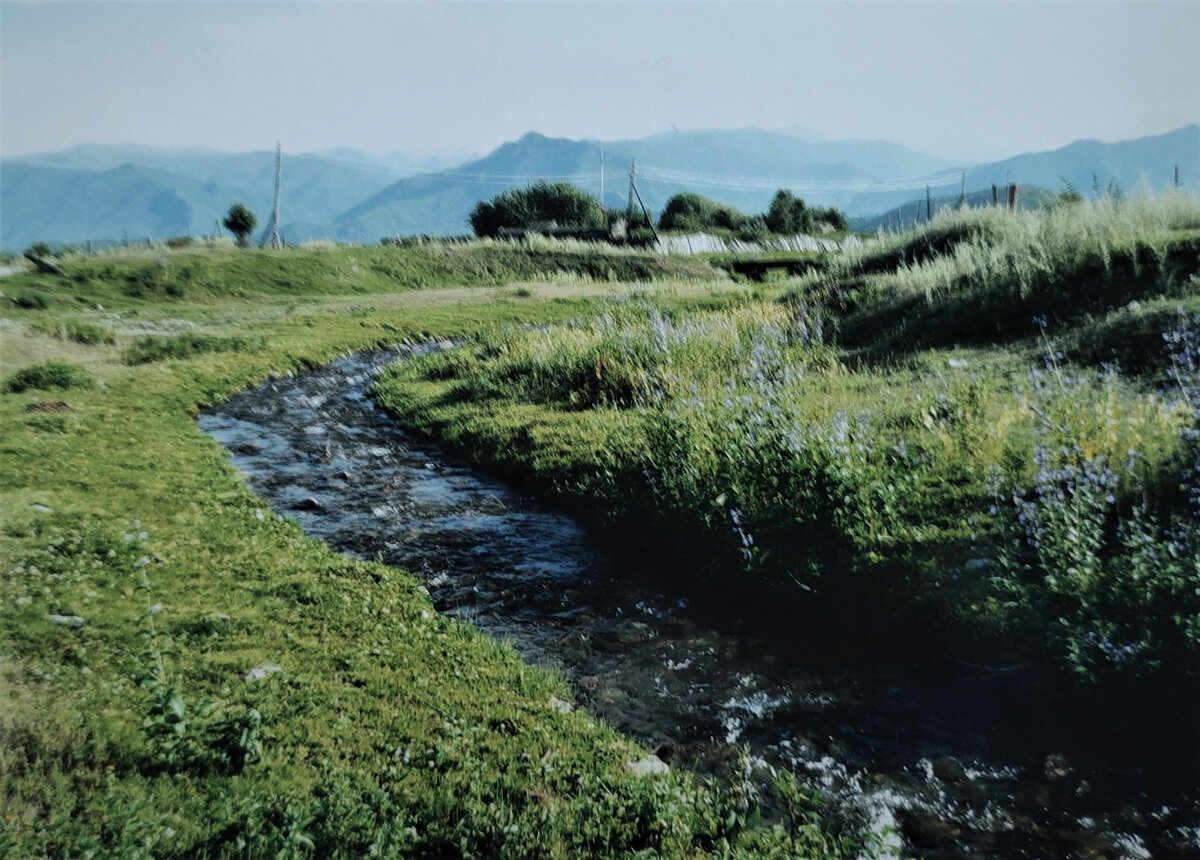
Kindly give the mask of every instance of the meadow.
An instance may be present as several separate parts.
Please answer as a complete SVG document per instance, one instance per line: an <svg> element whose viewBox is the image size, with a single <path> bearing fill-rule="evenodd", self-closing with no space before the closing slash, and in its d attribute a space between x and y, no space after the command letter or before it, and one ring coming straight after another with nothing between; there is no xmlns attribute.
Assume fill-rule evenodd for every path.
<svg viewBox="0 0 1200 860"><path fill-rule="evenodd" d="M566 682L433 609L419 581L404 571L336 555L256 498L194 421L199 410L253 383L372 346L457 336L464 347L391 367L375 395L403 424L572 509L642 572L793 609L837 646L850 640L1017 672L1043 669L1117 718L1155 696L1154 718L1177 719L1196 703L1200 646L1200 209L1190 197L1069 202L1038 212L944 212L917 232L884 236L816 262L810 274L758 284L732 279L703 260L555 242L303 248L274 253L194 246L63 259L67 279L28 273L3 278L0 399L0 697L0 856L842 856L859 850L816 814L816 798L792 777L749 762L712 782L678 771L638 775L648 752L574 708Z"/></svg>
<svg viewBox="0 0 1200 860"><path fill-rule="evenodd" d="M254 496L195 421L198 410L255 382L377 345L557 323L589 314L614 290L640 289L681 306L731 288L702 262L583 250L474 244L465 247L311 248L272 253L216 248L159 249L61 260L68 279L25 273L4 278L0 340L0 521L0 857L460 856L479 857L839 855L846 845L816 824L809 792L790 778L753 770L729 783L708 784L681 772L639 774L648 752L565 703L572 698L562 677L525 665L513 650L435 612L421 583L404 571L336 555ZM781 824L755 827L757 786L766 781L796 814Z"/></svg>

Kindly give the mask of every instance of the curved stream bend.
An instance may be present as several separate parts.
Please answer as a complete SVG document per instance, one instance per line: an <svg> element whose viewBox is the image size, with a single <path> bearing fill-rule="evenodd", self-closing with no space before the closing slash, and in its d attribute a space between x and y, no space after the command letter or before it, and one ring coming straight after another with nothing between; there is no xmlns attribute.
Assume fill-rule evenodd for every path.
<svg viewBox="0 0 1200 860"><path fill-rule="evenodd" d="M1020 731L1021 713L1035 703L1016 703L1010 714L980 698L977 687L905 677L879 668L807 669L785 645L787 632L765 631L753 621L717 617L683 594L667 594L616 574L577 524L405 435L367 396L374 374L408 350L361 353L245 391L201 416L200 427L228 448L234 464L273 507L340 551L382 559L421 576L439 609L468 620L496 638L510 640L528 660L564 669L583 707L652 746L673 766L715 769L742 748L790 767L820 789L838 813L876 830L892 827L891 845L925 857L1200 856L1200 801L1155 797L1148 775L1085 766L1037 734L1038 719L1028 720L1029 736Z"/></svg>

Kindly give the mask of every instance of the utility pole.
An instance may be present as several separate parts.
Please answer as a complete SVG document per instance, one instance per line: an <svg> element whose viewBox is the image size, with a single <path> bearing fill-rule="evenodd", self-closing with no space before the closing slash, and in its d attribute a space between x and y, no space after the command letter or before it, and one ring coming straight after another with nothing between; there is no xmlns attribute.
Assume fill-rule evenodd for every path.
<svg viewBox="0 0 1200 860"><path fill-rule="evenodd" d="M633 220L635 189L636 161L631 159L631 166L629 176L628 210L627 215L628 224L632 227Z"/></svg>
<svg viewBox="0 0 1200 860"><path fill-rule="evenodd" d="M260 243L260 247L264 245L269 241L272 250L279 250L284 246L279 231L281 187L281 142L277 141L274 204L271 221L263 235L263 239Z"/></svg>

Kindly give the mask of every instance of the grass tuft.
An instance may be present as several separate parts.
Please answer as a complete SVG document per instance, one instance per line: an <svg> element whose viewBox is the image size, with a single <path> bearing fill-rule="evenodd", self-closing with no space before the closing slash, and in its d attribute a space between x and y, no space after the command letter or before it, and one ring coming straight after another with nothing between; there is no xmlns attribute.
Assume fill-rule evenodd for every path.
<svg viewBox="0 0 1200 860"><path fill-rule="evenodd" d="M31 390L86 389L95 387L95 381L88 371L81 366L65 362L52 360L23 369L12 375L5 383L5 390L15 393Z"/></svg>

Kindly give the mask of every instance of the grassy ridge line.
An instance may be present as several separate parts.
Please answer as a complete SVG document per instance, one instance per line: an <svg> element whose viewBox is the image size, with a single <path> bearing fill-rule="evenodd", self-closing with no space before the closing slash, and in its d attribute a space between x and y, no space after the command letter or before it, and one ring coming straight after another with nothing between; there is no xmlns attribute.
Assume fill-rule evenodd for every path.
<svg viewBox="0 0 1200 860"><path fill-rule="evenodd" d="M840 317L843 344L884 355L891 351L969 343L997 343L1036 334L1035 317L1066 325L1101 316L1133 300L1181 300L1193 296L1200 246L1200 209L1190 195L1174 193L1161 196L1060 204L1043 211L1014 214L998 208L960 211L943 210L928 224L911 233L878 237L833 257L828 270L805 277L794 288L795 295L824 300Z"/></svg>
<svg viewBox="0 0 1200 860"><path fill-rule="evenodd" d="M538 282L573 280L622 283L668 279L710 281L719 274L700 261L585 243L544 240L528 243L479 240L459 245L433 243L400 248L351 246L305 247L278 252L252 251L235 254L224 248L145 249L120 255L70 256L61 261L73 287L101 300L148 299L200 299L269 295L302 297L384 293L451 286L499 286L527 281ZM9 281L21 287L10 295L25 302L26 307L68 297L61 280L50 276L23 275Z"/></svg>
<svg viewBox="0 0 1200 860"><path fill-rule="evenodd" d="M12 285L48 291L50 311L12 309L6 316L5 370L15 369L13 353L68 358L99 380L98 388L0 395L0 508L4 523L0 543L0 692L6 704L0 722L0 856L366 856L558 856L653 854L696 857L736 842L738 852L821 855L825 839L815 830L753 834L720 792L703 789L681 775L636 778L625 767L644 753L579 712L562 713L563 684L463 625L437 616L416 581L402 571L340 557L268 511L228 466L220 447L195 428L195 410L272 373L323 362L343 352L425 333L444 335L564 318L584 309L578 302L522 303L503 301L462 306L414 303L378 310L306 305L303 313L211 295L196 307L162 296L128 296L119 259L113 275L64 290L46 288L34 275ZM121 344L48 340L28 323L55 330L102 297L145 322L189 317L213 330L265 339L264 349L209 353L131 368L119 364ZM261 727L249 740L220 733L254 709ZM274 262L259 254L254 269L268 271Z"/></svg>

